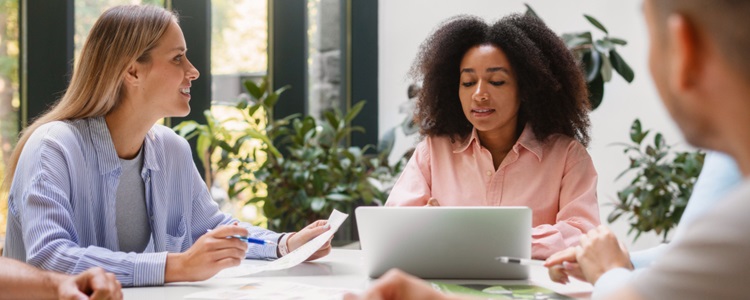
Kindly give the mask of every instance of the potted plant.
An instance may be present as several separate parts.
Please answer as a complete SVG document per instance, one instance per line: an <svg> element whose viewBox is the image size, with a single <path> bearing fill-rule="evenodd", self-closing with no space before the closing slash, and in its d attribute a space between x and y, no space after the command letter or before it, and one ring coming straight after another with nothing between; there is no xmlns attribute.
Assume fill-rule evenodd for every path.
<svg viewBox="0 0 750 300"><path fill-rule="evenodd" d="M630 132L630 143L619 143L625 154L630 154L630 165L617 178L629 173L636 173L628 185L618 192L614 210L609 215L608 222L612 223L624 214L629 214L630 227L629 234L635 231L634 241L643 233L653 230L657 234L662 234L663 241L667 241L668 233L679 221L689 200L693 187L702 168L705 156L705 152L699 151L676 152L672 150L660 132L656 133L652 145L645 142L650 130L643 131L640 122L637 118L632 124Z"/></svg>
<svg viewBox="0 0 750 300"><path fill-rule="evenodd" d="M622 39L610 36L608 31L602 23L592 16L583 14L587 21L606 35L603 38L595 39L590 31L586 31L571 33L564 33L560 36L567 46L582 65L589 92L589 100L591 104L592 110L597 108L602 102L604 91L604 83L610 81L614 70L625 80L629 83L633 81L634 77L634 73L632 69L617 51L617 47L627 45L626 41ZM527 9L526 14L541 19L530 6L526 4Z"/></svg>
<svg viewBox="0 0 750 300"><path fill-rule="evenodd" d="M288 87L272 90L265 77L259 85L249 80L243 83L249 94L234 108L240 117L220 121L206 111L207 124L199 124L193 121L185 121L175 127L176 131L187 138L197 137L197 151L202 154L203 166L214 166L213 171L236 169L229 179L227 192L230 199L261 206L267 220L268 228L279 232L299 230L307 224L318 219L326 219L333 209L351 214L357 205L382 205L388 194L383 189L383 182L391 180L400 171L401 165L390 166L387 161L388 151L372 151L374 146L358 147L345 145L345 139L354 132L365 131L360 127L353 127L349 124L359 113L365 105L364 101L357 103L345 116L337 110L325 111L323 120L317 120L309 116L303 117L297 114L278 119L274 118L274 108L277 104L280 96ZM339 236L345 240L356 240L356 231L344 225ZM239 128L232 128L231 122L247 125ZM215 163L211 162L212 155L220 157Z"/></svg>

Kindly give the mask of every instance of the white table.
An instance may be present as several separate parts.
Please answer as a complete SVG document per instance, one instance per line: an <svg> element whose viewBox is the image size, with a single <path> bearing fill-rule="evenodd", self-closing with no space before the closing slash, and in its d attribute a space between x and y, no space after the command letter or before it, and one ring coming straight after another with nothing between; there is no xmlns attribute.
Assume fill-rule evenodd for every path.
<svg viewBox="0 0 750 300"><path fill-rule="evenodd" d="M127 288L123 289L125 299L136 299L140 300L153 299L182 299L186 295L200 291L222 288L239 288L252 280L295 282L322 287L341 288L364 290L370 285L372 280L367 276L360 250L333 249L328 256L311 263L305 263L286 270L265 272L239 278L214 278L200 282L171 283L164 286L152 287ZM546 269L539 267L531 267L529 281L472 280L438 280L447 283L508 284L532 284L548 288L562 294L578 298L589 298L591 290L591 285L571 278L572 282L567 285L562 285L551 282L547 275ZM269 262L263 261L246 260L242 264L264 264Z"/></svg>

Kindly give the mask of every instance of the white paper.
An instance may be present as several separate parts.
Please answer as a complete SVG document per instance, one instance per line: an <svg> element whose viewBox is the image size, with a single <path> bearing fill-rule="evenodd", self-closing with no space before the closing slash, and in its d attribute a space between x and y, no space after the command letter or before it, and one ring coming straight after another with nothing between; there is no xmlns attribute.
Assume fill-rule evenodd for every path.
<svg viewBox="0 0 750 300"><path fill-rule="evenodd" d="M341 299L346 292L359 292L354 290L334 288L322 288L314 286L290 282L267 282L257 281L248 284L237 289L218 289L193 293L183 297L186 299L209 299L213 300L230 299L237 300L260 299Z"/></svg>
<svg viewBox="0 0 750 300"><path fill-rule="evenodd" d="M215 278L237 277L249 275L265 271L280 270L293 267L303 262L324 245L338 229L348 216L348 215L334 209L329 217L328 222L332 228L279 259L263 265L249 265L245 264L235 267L224 269L214 276Z"/></svg>

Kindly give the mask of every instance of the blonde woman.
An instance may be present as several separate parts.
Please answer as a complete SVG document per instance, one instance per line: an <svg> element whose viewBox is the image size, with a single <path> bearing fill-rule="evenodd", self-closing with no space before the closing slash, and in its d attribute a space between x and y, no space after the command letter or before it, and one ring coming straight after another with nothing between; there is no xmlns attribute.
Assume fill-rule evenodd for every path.
<svg viewBox="0 0 750 300"><path fill-rule="evenodd" d="M54 107L25 130L13 154L6 180L10 181L8 236L5 255L45 269L75 274L97 265L115 274L123 286L160 285L167 282L205 280L225 268L237 265L245 258L273 259L284 255L329 229L325 221L317 221L296 234L282 234L238 222L218 209L194 165L188 143L169 128L155 124L160 118L188 115L191 82L199 77L199 73L186 57L186 44L175 14L156 6L118 6L105 11L91 30L66 93ZM225 238L233 235L248 236L278 243L250 246L241 240ZM308 259L314 259L327 255L331 244L326 244Z"/></svg>

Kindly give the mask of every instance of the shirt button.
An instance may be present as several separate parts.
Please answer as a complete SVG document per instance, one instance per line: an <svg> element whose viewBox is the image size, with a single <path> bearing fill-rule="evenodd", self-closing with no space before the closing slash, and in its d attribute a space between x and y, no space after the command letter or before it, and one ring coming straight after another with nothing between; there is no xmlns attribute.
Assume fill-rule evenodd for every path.
<svg viewBox="0 0 750 300"><path fill-rule="evenodd" d="M492 171L487 171L486 174L488 176L492 176Z"/></svg>

